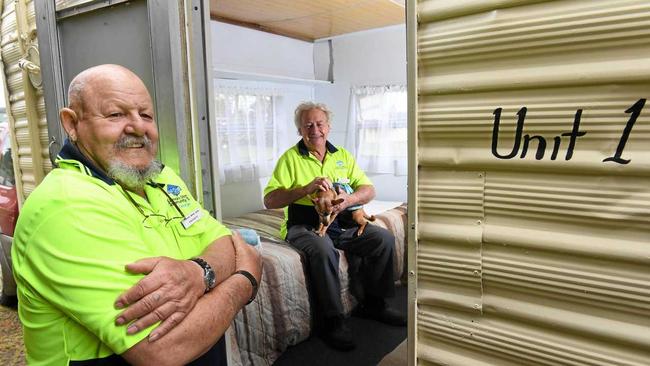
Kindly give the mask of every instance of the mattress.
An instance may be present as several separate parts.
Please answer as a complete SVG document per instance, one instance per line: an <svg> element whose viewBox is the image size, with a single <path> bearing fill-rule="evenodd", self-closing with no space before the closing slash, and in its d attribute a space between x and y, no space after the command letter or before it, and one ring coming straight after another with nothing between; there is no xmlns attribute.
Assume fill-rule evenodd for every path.
<svg viewBox="0 0 650 366"><path fill-rule="evenodd" d="M292 247L279 237L279 231L284 215L281 209L255 211L236 218L223 219L223 223L232 228L252 228L260 235L263 266L263 274L257 298L237 315L231 328L231 361L233 365L271 365L287 347L297 344L308 338L312 328L312 320L308 285L305 275L305 263L302 253ZM375 213L376 219L372 224L385 228L395 235L394 279L400 281L405 271L405 257L407 241L407 204L384 205L380 203L374 208L389 209L380 213L374 212L373 206L365 210ZM348 261L341 251L339 266L343 306L346 312L350 312L356 304L356 300L349 291Z"/></svg>

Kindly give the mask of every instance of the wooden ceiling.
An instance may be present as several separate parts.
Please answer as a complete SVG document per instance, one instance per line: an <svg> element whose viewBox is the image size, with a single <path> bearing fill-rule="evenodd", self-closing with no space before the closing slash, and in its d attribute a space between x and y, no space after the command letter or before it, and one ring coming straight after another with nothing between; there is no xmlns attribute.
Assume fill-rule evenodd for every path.
<svg viewBox="0 0 650 366"><path fill-rule="evenodd" d="M405 18L404 0L210 0L211 19L308 41L354 32L404 23Z"/></svg>

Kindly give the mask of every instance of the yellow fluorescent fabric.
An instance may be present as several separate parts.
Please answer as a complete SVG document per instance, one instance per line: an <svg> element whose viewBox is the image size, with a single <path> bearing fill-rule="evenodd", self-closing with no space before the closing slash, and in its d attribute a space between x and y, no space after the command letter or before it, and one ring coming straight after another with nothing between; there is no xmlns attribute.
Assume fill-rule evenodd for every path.
<svg viewBox="0 0 650 366"><path fill-rule="evenodd" d="M172 219L168 223L156 216L146 220L117 184L110 185L99 179L88 175L89 171L80 163L72 160L59 161L61 168L51 172L27 200L17 225L12 254L14 270L18 286L19 314L24 326L25 342L29 364L37 365L60 365L72 360L94 359L122 353L147 336L151 328L133 335L126 335L126 326L116 326L114 322L119 311L112 306L118 295L135 284L144 276L130 274L125 271L125 265L146 257L161 256L183 259L198 255L215 239L230 234L229 230L200 208L178 176L167 168L155 179L176 203L185 217L197 208L202 210L202 218L187 229L182 226L180 215L159 187L146 186L145 191L149 202L136 195L131 196L146 214L156 213Z"/></svg>
<svg viewBox="0 0 650 366"><path fill-rule="evenodd" d="M333 182L349 183L355 191L360 185L372 185L371 181L357 165L352 155L342 147L335 147L328 142L328 151L323 163L309 153L301 140L298 144L286 151L278 160L272 176L264 190L265 195L277 189L293 189L308 185L315 177L327 177ZM309 197L305 196L294 203L296 204L314 206ZM283 239L286 235L286 223L287 213L285 208L285 221L282 225L280 234Z"/></svg>

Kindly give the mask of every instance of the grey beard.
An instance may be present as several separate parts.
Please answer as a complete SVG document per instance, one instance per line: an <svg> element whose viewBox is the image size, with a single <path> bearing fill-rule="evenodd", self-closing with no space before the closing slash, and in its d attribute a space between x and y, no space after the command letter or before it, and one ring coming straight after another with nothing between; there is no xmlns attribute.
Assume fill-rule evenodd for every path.
<svg viewBox="0 0 650 366"><path fill-rule="evenodd" d="M123 163L119 161L110 161L108 169L108 175L127 189L132 190L142 190L147 182L151 180L159 174L162 170L162 165L158 160L153 160L147 167L140 169Z"/></svg>

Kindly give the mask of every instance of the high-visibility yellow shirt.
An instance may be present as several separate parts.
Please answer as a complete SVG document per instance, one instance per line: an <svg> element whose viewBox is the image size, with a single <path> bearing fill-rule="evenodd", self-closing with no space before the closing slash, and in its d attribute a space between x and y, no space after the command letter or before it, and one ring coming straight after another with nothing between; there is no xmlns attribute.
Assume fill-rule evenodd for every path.
<svg viewBox="0 0 650 366"><path fill-rule="evenodd" d="M355 190L362 185L372 185L371 181L358 166L352 155L342 147L336 147L330 143L326 143L327 150L323 163L310 153L301 139L296 145L286 151L279 159L275 167L273 174L264 190L265 195L277 189L294 189L308 185L315 177L328 177L332 182L347 183ZM306 195L285 208L285 219L281 227L280 236L286 239L287 228L295 223L311 223L318 219L314 209L305 209L305 206L313 206L313 201Z"/></svg>
<svg viewBox="0 0 650 366"><path fill-rule="evenodd" d="M121 354L147 336L154 326L132 335L126 335L127 326L115 326L115 320L120 310L113 307L118 296L142 279L143 275L126 273L125 265L147 257L164 256L179 259L187 259L201 254L204 249L216 239L230 234L229 230L202 208L179 177L169 167L164 169L145 190L148 200L124 190L86 161L74 147L66 146L58 160L58 168L52 170L27 199L19 216L12 248L13 269L18 287L19 315L24 328L24 338L27 354L27 360L30 365L66 365L71 361L103 358L115 354ZM202 217L186 229L181 222L183 218L196 210ZM178 209L168 201L170 197L176 203Z"/></svg>

